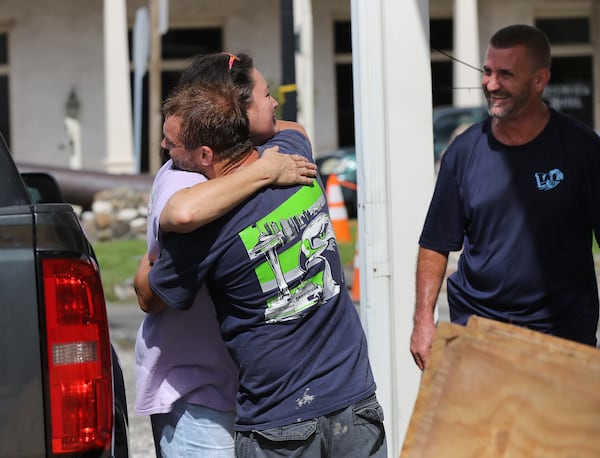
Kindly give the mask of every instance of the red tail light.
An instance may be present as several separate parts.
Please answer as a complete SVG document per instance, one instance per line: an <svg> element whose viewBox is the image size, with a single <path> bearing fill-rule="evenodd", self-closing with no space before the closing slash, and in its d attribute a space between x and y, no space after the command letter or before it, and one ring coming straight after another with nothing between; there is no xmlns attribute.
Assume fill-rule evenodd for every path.
<svg viewBox="0 0 600 458"><path fill-rule="evenodd" d="M50 405L50 428L52 453L56 454L81 452L96 449L108 449L111 442L113 415L113 394L111 357L105 303L97 266L91 260L73 259L43 259L42 264L46 313L46 326L48 357L48 386Z"/></svg>

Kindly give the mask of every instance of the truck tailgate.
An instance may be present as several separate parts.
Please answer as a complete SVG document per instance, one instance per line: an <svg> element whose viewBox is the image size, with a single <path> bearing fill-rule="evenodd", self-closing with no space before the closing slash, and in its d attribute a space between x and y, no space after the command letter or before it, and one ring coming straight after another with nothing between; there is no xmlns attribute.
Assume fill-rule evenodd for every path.
<svg viewBox="0 0 600 458"><path fill-rule="evenodd" d="M40 348L40 329L38 313L38 300L36 288L31 285L37 285L32 215L28 206L21 206L0 209L0 457L22 457L45 456L44 404Z"/></svg>

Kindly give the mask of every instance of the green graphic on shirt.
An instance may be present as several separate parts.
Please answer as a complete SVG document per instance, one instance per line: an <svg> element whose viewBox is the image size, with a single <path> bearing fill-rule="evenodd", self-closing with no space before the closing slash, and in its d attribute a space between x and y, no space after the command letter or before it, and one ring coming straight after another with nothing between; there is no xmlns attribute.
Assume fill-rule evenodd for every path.
<svg viewBox="0 0 600 458"><path fill-rule="evenodd" d="M276 209L252 225L241 231L239 235L251 259L262 259L254 271L263 291L272 295L266 303L265 320L270 323L299 318L312 308L339 293L340 287L332 278L329 262L323 254L328 250L334 250L336 246L335 240L329 216L325 209L325 197L320 187L315 185L301 188ZM309 269L318 272L309 278L304 278Z"/></svg>
<svg viewBox="0 0 600 458"><path fill-rule="evenodd" d="M299 242L284 251L279 253L279 263L283 266L288 266L292 269L298 267L298 261L301 250L301 244ZM258 279L261 285L267 285L271 282L275 282L274 272L268 262L266 262L259 265L255 270Z"/></svg>

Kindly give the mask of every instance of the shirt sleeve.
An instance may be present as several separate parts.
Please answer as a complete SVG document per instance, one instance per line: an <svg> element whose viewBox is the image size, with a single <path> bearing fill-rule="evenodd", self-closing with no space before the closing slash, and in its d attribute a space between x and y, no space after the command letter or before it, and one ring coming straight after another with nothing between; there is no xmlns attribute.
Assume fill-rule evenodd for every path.
<svg viewBox="0 0 600 458"><path fill-rule="evenodd" d="M279 147L280 152L290 154L298 154L308 158L311 162L315 162L312 156L312 148L309 139L302 133L293 129L283 130L274 137L261 146L257 147L257 149L261 155L265 149L275 146Z"/></svg>
<svg viewBox="0 0 600 458"><path fill-rule="evenodd" d="M215 255L209 256L211 247L214 242L205 230L198 230L188 234L169 233L164 236L163 247L157 260L149 272L149 280L150 288L170 307L181 310L189 309L192 305L200 287L206 279L206 271Z"/></svg>
<svg viewBox="0 0 600 458"><path fill-rule="evenodd" d="M206 177L199 173L185 171L173 168L172 161L168 161L159 171L156 176L151 191L148 212L148 228L147 241L150 261L154 262L158 256L161 247L160 240L161 236L159 226L160 216L168 200L179 190L191 187L199 183L207 181Z"/></svg>
<svg viewBox="0 0 600 458"><path fill-rule="evenodd" d="M418 244L424 248L442 252L457 251L462 248L465 228L465 219L463 201L457 181L457 177L455 173L455 155L450 150L443 156L433 195Z"/></svg>

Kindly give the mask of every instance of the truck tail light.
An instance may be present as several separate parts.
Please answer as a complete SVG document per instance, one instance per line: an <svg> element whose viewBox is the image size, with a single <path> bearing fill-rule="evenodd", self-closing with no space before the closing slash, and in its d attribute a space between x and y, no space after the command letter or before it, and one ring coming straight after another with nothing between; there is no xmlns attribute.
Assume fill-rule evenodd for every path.
<svg viewBox="0 0 600 458"><path fill-rule="evenodd" d="M45 303L48 365L48 386L50 410L50 441L53 454L77 453L109 448L112 440L113 404L112 367L105 303L97 264L88 259L47 258L42 260Z"/></svg>

